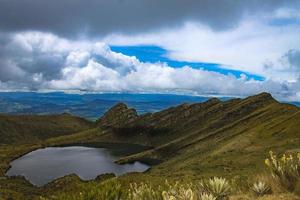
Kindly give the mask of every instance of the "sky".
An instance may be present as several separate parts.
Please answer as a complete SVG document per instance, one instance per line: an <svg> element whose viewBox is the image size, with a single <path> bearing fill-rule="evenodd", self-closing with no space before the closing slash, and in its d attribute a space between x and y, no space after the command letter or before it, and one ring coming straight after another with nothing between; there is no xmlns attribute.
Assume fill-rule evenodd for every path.
<svg viewBox="0 0 300 200"><path fill-rule="evenodd" d="M264 91L269 92L276 98L288 101L300 101L300 0L294 0L178 0L50 0L0 0L0 91L61 91L154 93L174 93L200 95L248 96Z"/></svg>

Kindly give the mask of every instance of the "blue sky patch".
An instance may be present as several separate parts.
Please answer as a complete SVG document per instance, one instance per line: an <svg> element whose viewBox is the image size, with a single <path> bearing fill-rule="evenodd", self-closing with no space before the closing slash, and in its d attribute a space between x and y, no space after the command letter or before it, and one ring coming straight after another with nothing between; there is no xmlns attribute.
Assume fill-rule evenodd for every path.
<svg viewBox="0 0 300 200"><path fill-rule="evenodd" d="M277 19L274 19L269 22L270 25L276 26L280 26L295 25L300 25L300 19L296 18L281 18Z"/></svg>
<svg viewBox="0 0 300 200"><path fill-rule="evenodd" d="M148 62L152 63L159 62L163 62L174 68L180 68L184 66L189 66L195 69L203 69L209 71L217 72L222 74L227 75L231 74L238 78L243 74L245 74L246 75L248 80L252 79L261 81L265 80L265 78L261 76L241 71L237 70L222 68L220 64L212 63L192 62L178 61L170 59L166 57L168 51L158 46L110 46L111 50L115 52L121 53L125 55L132 56L134 56L143 62Z"/></svg>

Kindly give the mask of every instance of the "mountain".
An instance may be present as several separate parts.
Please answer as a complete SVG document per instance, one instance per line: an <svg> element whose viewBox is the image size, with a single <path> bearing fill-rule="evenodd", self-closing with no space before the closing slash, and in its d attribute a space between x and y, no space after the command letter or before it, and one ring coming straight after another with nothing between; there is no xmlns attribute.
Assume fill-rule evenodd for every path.
<svg viewBox="0 0 300 200"><path fill-rule="evenodd" d="M202 172L206 174L214 174L218 173L237 174L253 171L258 167L263 166L262 162L269 150L281 152L289 150L290 151L300 148L300 109L293 105L278 103L269 93L263 93L243 99L234 99L223 102L215 98L213 98L203 103L185 104L158 112L137 116L135 111L123 105L117 105L108 111L99 121L98 125L102 131L97 141L110 141L119 142L136 143L151 146L151 149L143 152L120 159L119 163L137 160L152 163L160 163L157 167L153 167L151 173L169 174L170 170L175 173L189 173L193 174ZM108 116L124 116L119 118L112 118L115 120L109 127L107 124Z"/></svg>
<svg viewBox="0 0 300 200"><path fill-rule="evenodd" d="M106 112L96 123L97 127L74 134L63 136L46 141L46 145L65 145L80 144L84 145L107 144L136 144L146 146L145 151L121 157L117 162L124 163L138 160L149 164L154 165L148 173L154 175L162 175L167 176L171 174L183 174L195 176L212 175L222 175L232 176L253 173L259 168L263 168L263 161L270 150L280 153L287 151L294 151L300 148L300 108L293 105L278 102L268 92L242 99L232 99L225 101L213 98L201 103L186 103L157 112L138 115L135 109L129 107L123 103L118 103Z"/></svg>
<svg viewBox="0 0 300 200"><path fill-rule="evenodd" d="M132 109L128 108L126 104L122 103L118 103L106 112L103 117L102 117L98 120L98 124L101 126L109 128L126 127L130 122L134 122L138 117L138 115L135 109Z"/></svg>
<svg viewBox="0 0 300 200"><path fill-rule="evenodd" d="M0 114L0 144L4 143L8 144L15 143L33 142L36 141L44 140L48 138L64 135L66 135L78 132L89 129L94 127L94 123L79 117L73 116L69 114L63 113L65 114L53 115L14 115Z"/></svg>
<svg viewBox="0 0 300 200"><path fill-rule="evenodd" d="M105 113L112 106L120 102L126 103L126 104L135 108L138 113L154 112L165 109L171 106L178 105L184 102L202 102L208 99L208 97L182 95L162 94L137 94L115 93L111 93L93 94L89 93L81 94L74 94L58 92L41 93L35 92L0 92L0 113L24 115L33 114L39 115L42 114L56 114L66 112L91 120L95 120ZM221 99L226 99L229 97L224 97Z"/></svg>

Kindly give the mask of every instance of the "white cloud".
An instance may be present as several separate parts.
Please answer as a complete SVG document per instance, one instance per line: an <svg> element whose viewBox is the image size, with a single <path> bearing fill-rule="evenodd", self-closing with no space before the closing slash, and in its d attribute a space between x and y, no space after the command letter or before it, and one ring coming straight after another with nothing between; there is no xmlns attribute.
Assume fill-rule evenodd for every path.
<svg viewBox="0 0 300 200"><path fill-rule="evenodd" d="M7 61L13 61L14 65L8 65L1 66L0 87L1 90L15 89L62 90L78 90L104 92L120 92L124 91L131 92L179 92L195 94L212 94L235 95L249 95L264 91L272 92L276 97L292 100L300 100L300 93L298 92L300 87L299 81L293 82L272 80L272 78L263 81L247 80L244 75L238 78L232 75L225 75L215 72L211 72L199 69L194 69L187 66L180 68L173 68L163 63L146 63L140 62L137 58L128 56L118 53L112 52L108 46L100 42L97 43L85 41L74 41L63 39L51 34L36 32L27 32L14 35L8 46L15 49L19 52L5 57ZM10 66L20 69L20 73L12 75L19 75L8 80L3 78L10 73ZM36 63L37 58L43 61ZM49 62L53 64L44 64ZM14 68L13 72L17 72Z"/></svg>
<svg viewBox="0 0 300 200"><path fill-rule="evenodd" d="M84 66L85 62L86 64L87 62L90 58L90 53L87 51L73 51L71 52L70 52L68 56L66 58L66 65L69 66Z"/></svg>
<svg viewBox="0 0 300 200"><path fill-rule="evenodd" d="M156 32L137 35L124 35L112 34L103 39L106 43L114 45L128 45L151 44L161 46L169 51L168 57L175 60L186 61L217 63L221 64L227 68L248 72L264 76L271 79L281 81L293 81L298 78L298 74L288 71L286 65L280 62L283 55L291 49L300 49L300 24L288 24L284 26L274 26L269 23L270 16L266 16L265 21L261 18L258 19L254 17L246 19L236 28L220 32L216 32L208 27L197 23L187 23L182 27L170 30L163 30ZM264 66L269 63L273 63L273 68L270 70Z"/></svg>
<svg viewBox="0 0 300 200"><path fill-rule="evenodd" d="M66 67L62 69L63 78L59 80L53 80L49 82L49 88L54 89L64 90L73 89L93 91L117 91L121 90L122 86L119 81L119 74L118 72L92 60L90 60L87 65L81 68L75 67Z"/></svg>

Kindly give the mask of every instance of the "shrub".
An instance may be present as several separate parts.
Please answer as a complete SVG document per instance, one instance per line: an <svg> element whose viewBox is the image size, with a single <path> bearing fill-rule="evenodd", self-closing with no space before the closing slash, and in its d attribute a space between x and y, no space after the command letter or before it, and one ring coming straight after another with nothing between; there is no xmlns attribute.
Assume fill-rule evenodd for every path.
<svg viewBox="0 0 300 200"><path fill-rule="evenodd" d="M200 182L200 186L205 193L213 195L218 200L227 199L231 192L231 188L229 182L224 178L222 178L214 177L210 179L205 181L205 180Z"/></svg>
<svg viewBox="0 0 300 200"><path fill-rule="evenodd" d="M265 196L263 195L269 194L271 193L271 189L266 183L262 181L257 181L259 182L254 183L251 189L257 197L258 196Z"/></svg>
<svg viewBox="0 0 300 200"><path fill-rule="evenodd" d="M281 158L279 158L270 151L269 154L270 154L270 158L265 159L265 163L269 169L273 178L277 181L278 181L280 185L284 188L289 191L293 191L297 182L298 179L299 181L300 173L300 153L299 153L295 156L291 154L287 155L283 154Z"/></svg>

